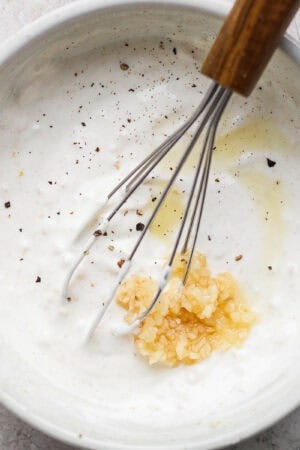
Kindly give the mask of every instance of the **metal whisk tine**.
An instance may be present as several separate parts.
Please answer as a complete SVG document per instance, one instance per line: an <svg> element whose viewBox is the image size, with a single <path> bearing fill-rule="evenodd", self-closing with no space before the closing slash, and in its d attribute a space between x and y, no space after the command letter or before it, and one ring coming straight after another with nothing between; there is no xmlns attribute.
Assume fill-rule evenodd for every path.
<svg viewBox="0 0 300 450"><path fill-rule="evenodd" d="M207 180L209 172L211 159L216 132L219 120L224 109L230 97L231 93L227 91L228 92L224 92L222 100L220 103L219 108L217 108L214 116L208 128L205 138L203 146L205 150L207 149L206 155L211 157L208 159L207 157L204 172L204 177L200 181L192 214L190 222L184 243L181 252L183 255L188 249L188 245L195 219L196 214L199 209L200 220L202 212L205 198L207 184ZM199 201L201 201L200 208L198 208L199 204Z"/></svg>
<svg viewBox="0 0 300 450"><path fill-rule="evenodd" d="M205 197L215 132L221 115L230 97L230 92L213 82L199 106L188 120L174 133L138 165L108 194L106 204L119 191L125 187L120 200L115 207L101 219L97 229L89 240L85 248L71 269L65 283L64 296L68 296L69 285L77 269L96 241L105 231L109 223L120 209L184 134L197 120L203 114L202 118L198 125L190 142L187 146L176 167L159 198L155 207L119 273L116 285L112 287L104 306L97 313L89 329L88 336L92 335L115 296L117 290L129 271L132 261L153 221L166 198L204 129L207 127L205 138L199 156L196 170L187 203L168 263L158 286L157 291L148 309L136 320L135 325L143 321L153 309L168 281L176 254L189 218L190 222L187 229L182 251L187 251L188 243L193 234L192 245L183 281L186 281L199 230L200 223Z"/></svg>
<svg viewBox="0 0 300 450"><path fill-rule="evenodd" d="M206 135L205 143L204 144L207 148L207 153L204 171L204 177L200 179L200 181L190 224L188 230L181 253L185 254L188 250L188 245L197 212L198 212L198 216L196 222L194 235L191 247L189 253L188 259L182 283L184 285L187 280L199 232L203 210L207 189L208 180L210 169L215 138L218 125L223 112L231 96L231 91L224 91L223 97L217 110L216 111L214 119L211 124Z"/></svg>

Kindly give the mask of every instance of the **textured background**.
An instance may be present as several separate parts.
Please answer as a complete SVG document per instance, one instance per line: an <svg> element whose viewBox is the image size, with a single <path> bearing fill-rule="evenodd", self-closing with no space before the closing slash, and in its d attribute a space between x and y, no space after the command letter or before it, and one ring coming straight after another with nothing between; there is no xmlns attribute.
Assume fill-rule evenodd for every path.
<svg viewBox="0 0 300 450"><path fill-rule="evenodd" d="M0 450L72 450L70 446L58 442L33 429L29 426L15 417L8 411L0 405ZM8 37L12 35L19 29L26 24L53 9L75 1L73 0L0 0L0 42L2 42ZM270 429L250 439L232 447L227 450L300 450L300 408ZM300 41L300 13L292 24L289 31L292 35Z"/></svg>

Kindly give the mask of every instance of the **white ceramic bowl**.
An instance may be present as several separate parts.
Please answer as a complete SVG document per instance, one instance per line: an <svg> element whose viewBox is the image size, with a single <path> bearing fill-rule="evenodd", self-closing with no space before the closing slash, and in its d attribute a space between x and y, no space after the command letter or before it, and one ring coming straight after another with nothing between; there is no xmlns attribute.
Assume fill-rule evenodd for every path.
<svg viewBox="0 0 300 450"><path fill-rule="evenodd" d="M36 67L48 58L63 55L66 46L71 42L73 55L78 55L92 48L120 38L156 35L163 36L168 33L179 33L190 41L206 40L208 45L221 23L221 19L228 11L229 5L226 1L201 0L129 1L125 0L85 0L56 11L48 15L24 29L0 49L0 96L3 100L6 94L13 88L14 80L22 76L22 70L31 66ZM154 447L158 449L210 449L234 443L270 425L297 406L300 399L300 374L295 365L295 373L289 373L255 398L243 405L236 411L231 411L223 426L216 428L214 433L207 434L188 429L178 431L178 436L170 438L167 429L163 440L144 440L136 429L126 429L126 435L122 429L114 430L113 424L103 426L89 423L81 411L80 404L71 408L67 397L48 382L41 382L41 375L27 370L25 360L21 365L16 356L14 365L12 357L7 368L6 354L1 354L0 385L0 400L12 411L29 423L54 437L73 444L96 449L150 449ZM284 39L282 45L289 58L281 52L277 52L276 65L283 68L282 77L290 77L290 82L296 82L292 75L296 73L292 59L300 61L300 52L291 40ZM16 376L7 381L7 375L15 372ZM78 430L83 430L83 436L78 438ZM19 377L24 378L24 383L16 382ZM57 414L49 413L57 410Z"/></svg>

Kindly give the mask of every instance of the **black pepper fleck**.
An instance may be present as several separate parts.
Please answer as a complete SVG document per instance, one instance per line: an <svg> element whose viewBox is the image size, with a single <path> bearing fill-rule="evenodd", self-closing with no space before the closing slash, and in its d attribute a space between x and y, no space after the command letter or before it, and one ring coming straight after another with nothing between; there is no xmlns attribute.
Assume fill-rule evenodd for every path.
<svg viewBox="0 0 300 450"><path fill-rule="evenodd" d="M10 208L11 206L11 205L10 201L8 201L4 203L4 207L6 208Z"/></svg>
<svg viewBox="0 0 300 450"><path fill-rule="evenodd" d="M124 259L120 259L117 263L117 264L119 268L123 268L122 267L125 262L125 260Z"/></svg>
<svg viewBox="0 0 300 450"><path fill-rule="evenodd" d="M101 235L103 234L101 230L95 230L93 234L94 234L95 237L103 236Z"/></svg>
<svg viewBox="0 0 300 450"><path fill-rule="evenodd" d="M129 65L125 63L121 63L120 66L121 70L126 71L129 69Z"/></svg>
<svg viewBox="0 0 300 450"><path fill-rule="evenodd" d="M139 231L143 231L143 230L145 226L143 223L140 222L136 224L136 230Z"/></svg>
<svg viewBox="0 0 300 450"><path fill-rule="evenodd" d="M39 276L38 275L35 281L36 283L40 283L41 281L41 277Z"/></svg>
<svg viewBox="0 0 300 450"><path fill-rule="evenodd" d="M267 159L267 163L268 167L274 167L276 165L276 161L274 161L268 158L265 159Z"/></svg>

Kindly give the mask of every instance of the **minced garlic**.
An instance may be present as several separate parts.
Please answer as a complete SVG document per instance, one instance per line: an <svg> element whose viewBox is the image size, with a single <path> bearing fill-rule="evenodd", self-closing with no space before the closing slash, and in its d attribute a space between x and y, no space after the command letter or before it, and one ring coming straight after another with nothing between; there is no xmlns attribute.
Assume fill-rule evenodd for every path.
<svg viewBox="0 0 300 450"><path fill-rule="evenodd" d="M170 280L158 303L150 314L141 325L135 336L135 345L140 354L148 358L150 364L163 363L169 366L175 366L181 363L186 364L191 364L205 359L215 350L227 351L230 347L242 344L248 335L251 327L255 321L255 315L249 309L234 278L228 273L222 273L213 278L207 266L205 256L199 253L194 258L186 285L183 289L179 289L186 265L186 258L181 256L176 259ZM149 277L133 275L120 286L117 295L117 302L128 311L125 318L128 323L132 323L150 304L157 288L157 283Z"/></svg>

